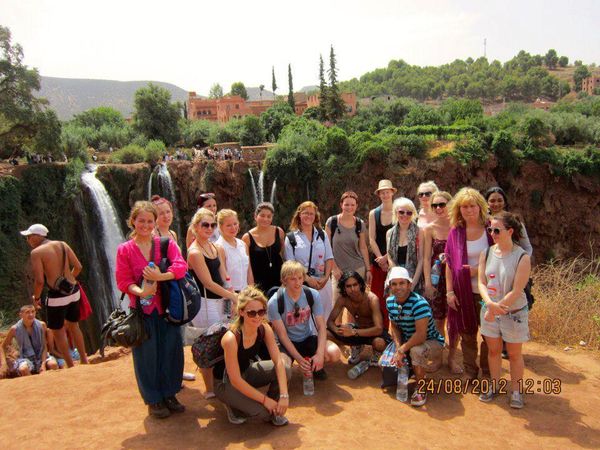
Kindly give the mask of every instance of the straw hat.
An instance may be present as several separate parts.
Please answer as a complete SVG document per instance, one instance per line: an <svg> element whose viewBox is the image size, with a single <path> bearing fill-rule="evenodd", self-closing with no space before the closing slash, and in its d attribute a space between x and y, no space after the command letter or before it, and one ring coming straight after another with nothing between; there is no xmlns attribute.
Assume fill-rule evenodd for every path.
<svg viewBox="0 0 600 450"><path fill-rule="evenodd" d="M374 191L374 194L377 195L378 191L386 189L391 189L394 193L398 190L393 186L391 181L386 179L381 179L378 184L378 188Z"/></svg>

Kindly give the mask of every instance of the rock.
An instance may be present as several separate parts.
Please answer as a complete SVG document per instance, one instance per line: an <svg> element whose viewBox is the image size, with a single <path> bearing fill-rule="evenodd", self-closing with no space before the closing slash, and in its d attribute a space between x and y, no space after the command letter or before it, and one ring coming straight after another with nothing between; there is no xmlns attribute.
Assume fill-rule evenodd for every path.
<svg viewBox="0 0 600 450"><path fill-rule="evenodd" d="M569 351L573 350L573 348L568 346L564 348L564 351Z"/></svg>
<svg viewBox="0 0 600 450"><path fill-rule="evenodd" d="M584 341L582 339L579 343L580 346L585 346L588 344Z"/></svg>

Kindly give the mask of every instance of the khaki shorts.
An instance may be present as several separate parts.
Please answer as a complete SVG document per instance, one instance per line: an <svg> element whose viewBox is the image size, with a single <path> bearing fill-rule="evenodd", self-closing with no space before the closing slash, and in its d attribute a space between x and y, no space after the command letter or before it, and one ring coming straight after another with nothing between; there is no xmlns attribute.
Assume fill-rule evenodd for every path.
<svg viewBox="0 0 600 450"><path fill-rule="evenodd" d="M428 340L422 344L415 346L410 349L410 354L412 365L426 368L431 367L438 368L442 361L442 356L443 344L436 340Z"/></svg>

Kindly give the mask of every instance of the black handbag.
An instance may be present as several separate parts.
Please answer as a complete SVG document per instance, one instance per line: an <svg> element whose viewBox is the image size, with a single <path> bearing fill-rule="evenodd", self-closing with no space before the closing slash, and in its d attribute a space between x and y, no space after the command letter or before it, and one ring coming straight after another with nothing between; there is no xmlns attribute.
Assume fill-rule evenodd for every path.
<svg viewBox="0 0 600 450"><path fill-rule="evenodd" d="M107 346L119 346L129 348L133 348L140 345L150 337L145 327L143 320L143 313L139 297L136 297L136 308L130 308L129 314L120 309L113 311L101 330L100 355L104 358L104 348ZM125 293L121 297L121 302L125 295Z"/></svg>
<svg viewBox="0 0 600 450"><path fill-rule="evenodd" d="M63 271L62 275L58 277L53 288L56 291L65 296L70 295L76 292L77 283L73 284L64 276L66 272L67 266L67 262L65 244L61 242L62 251L63 257Z"/></svg>

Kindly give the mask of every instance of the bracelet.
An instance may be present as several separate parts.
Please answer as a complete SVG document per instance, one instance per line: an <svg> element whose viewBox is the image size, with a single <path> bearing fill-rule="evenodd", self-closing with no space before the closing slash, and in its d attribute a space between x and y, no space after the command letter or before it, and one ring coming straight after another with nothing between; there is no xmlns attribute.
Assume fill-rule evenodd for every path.
<svg viewBox="0 0 600 450"><path fill-rule="evenodd" d="M359 336L358 331L358 329L354 328L353 329L353 334L356 338L357 337Z"/></svg>
<svg viewBox="0 0 600 450"><path fill-rule="evenodd" d="M289 394L280 394L279 397L281 399L289 399Z"/></svg>
<svg viewBox="0 0 600 450"><path fill-rule="evenodd" d="M449 294L454 295L455 295L454 291L449 291L445 294L447 295L451 295Z"/></svg>

